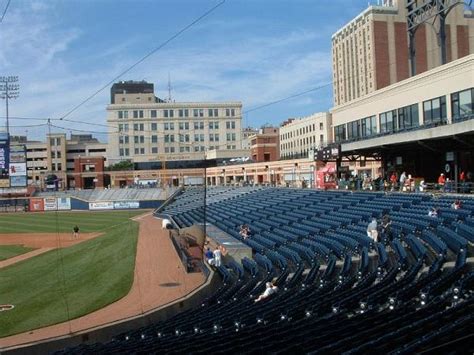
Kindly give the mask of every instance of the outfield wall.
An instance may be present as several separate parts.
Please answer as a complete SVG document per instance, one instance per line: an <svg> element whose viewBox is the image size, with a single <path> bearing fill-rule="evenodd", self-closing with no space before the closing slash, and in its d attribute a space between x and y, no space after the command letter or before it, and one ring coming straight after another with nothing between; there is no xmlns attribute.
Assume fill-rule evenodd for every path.
<svg viewBox="0 0 474 355"><path fill-rule="evenodd" d="M0 199L0 212L34 212L55 211L78 210L89 210L93 211L108 210L148 209L157 209L165 202L161 200L142 200L108 201L97 201L89 202L73 197L25 197L23 198L18 198Z"/></svg>

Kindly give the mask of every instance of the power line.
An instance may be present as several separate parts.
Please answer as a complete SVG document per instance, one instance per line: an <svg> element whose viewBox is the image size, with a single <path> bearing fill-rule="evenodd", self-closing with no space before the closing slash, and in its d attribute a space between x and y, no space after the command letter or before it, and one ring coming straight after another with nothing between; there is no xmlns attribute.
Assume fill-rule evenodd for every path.
<svg viewBox="0 0 474 355"><path fill-rule="evenodd" d="M63 120L68 116L108 87L117 80L147 59L149 57L164 47L169 43L178 37L183 33L209 15L219 7L224 4L226 0L221 0L218 4L214 6L210 9L205 12L200 16L184 27L177 32L162 43L126 69L119 74L84 100L78 104L65 114L59 118Z"/></svg>
<svg viewBox="0 0 474 355"><path fill-rule="evenodd" d="M260 109L266 107L285 101L294 98L304 95L311 92L316 91L321 89L332 85L332 81L328 83L324 84L299 93L293 94L284 98L273 101L253 108L248 110L243 111L242 114L246 114Z"/></svg>
<svg viewBox="0 0 474 355"><path fill-rule="evenodd" d="M9 7L11 0L8 0L6 6L2 15L0 19L0 23L2 23Z"/></svg>

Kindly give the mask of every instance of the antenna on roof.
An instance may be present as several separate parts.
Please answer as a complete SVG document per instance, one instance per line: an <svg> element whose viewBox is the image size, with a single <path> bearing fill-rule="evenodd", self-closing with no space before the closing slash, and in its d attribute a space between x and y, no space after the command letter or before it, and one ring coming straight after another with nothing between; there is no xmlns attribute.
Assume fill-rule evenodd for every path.
<svg viewBox="0 0 474 355"><path fill-rule="evenodd" d="M166 101L171 102L172 102L171 91L171 83L170 74L168 71L168 100Z"/></svg>

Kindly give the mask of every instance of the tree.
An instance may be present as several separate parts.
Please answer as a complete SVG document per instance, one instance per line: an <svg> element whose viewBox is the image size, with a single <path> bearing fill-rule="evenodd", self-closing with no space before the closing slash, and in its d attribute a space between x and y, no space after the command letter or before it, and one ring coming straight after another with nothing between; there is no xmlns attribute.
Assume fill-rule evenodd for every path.
<svg viewBox="0 0 474 355"><path fill-rule="evenodd" d="M110 166L106 169L109 171L121 171L134 170L134 163L128 160L125 160Z"/></svg>

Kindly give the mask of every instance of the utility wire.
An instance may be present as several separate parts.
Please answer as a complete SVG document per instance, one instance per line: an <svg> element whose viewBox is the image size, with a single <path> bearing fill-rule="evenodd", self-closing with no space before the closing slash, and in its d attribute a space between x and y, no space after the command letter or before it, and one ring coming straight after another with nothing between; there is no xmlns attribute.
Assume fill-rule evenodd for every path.
<svg viewBox="0 0 474 355"><path fill-rule="evenodd" d="M329 82L319 86L308 89L304 91L289 95L289 96L270 102L251 108L242 112L242 115L267 107L271 106L290 99L305 95L306 94L312 92L331 86L334 82ZM79 120L60 118L50 118L51 121L62 121L81 124L91 125L91 122ZM49 118L31 117L26 117L12 116L8 119L17 120L38 120L47 122ZM95 126L118 129L118 126L111 124L94 123ZM358 74L352 76L348 75L342 78L341 83L349 81L360 75ZM439 51L439 48L433 48L425 53L430 53L435 51ZM146 130L138 132L150 133L154 133L157 131ZM387 63L388 68L389 67L396 65L396 61L392 63ZM185 117L185 119L192 120L198 119L195 117ZM375 68L367 71L366 73L375 73ZM93 131L87 130L81 130L84 132L94 133ZM458 41L453 41L452 45L458 44ZM130 120L124 123L134 124ZM469 36L468 39L474 38L474 36ZM4 116L0 116L0 118L7 118ZM62 127L57 127L63 129L69 129ZM104 132L97 132L103 135ZM185 131L195 131L190 129ZM119 132L124 134L127 132ZM181 133L174 133L179 135Z"/></svg>
<svg viewBox="0 0 474 355"><path fill-rule="evenodd" d="M8 0L6 6L0 19L0 23L2 23L4 19L10 4L11 0Z"/></svg>
<svg viewBox="0 0 474 355"><path fill-rule="evenodd" d="M332 82L330 82L325 84L294 94L293 94L284 98L273 101L253 108L248 110L243 111L242 114L246 114L275 104L294 98L304 95L311 92L319 90L332 85Z"/></svg>
<svg viewBox="0 0 474 355"><path fill-rule="evenodd" d="M164 47L169 43L178 37L183 33L209 15L219 7L224 4L226 0L222 0L210 9L205 12L200 16L184 27L177 32L162 43L126 69L119 74L84 100L75 106L69 111L67 113L60 117L60 120L64 120L64 119L93 98L101 92L106 89L117 80L147 59L149 57Z"/></svg>

